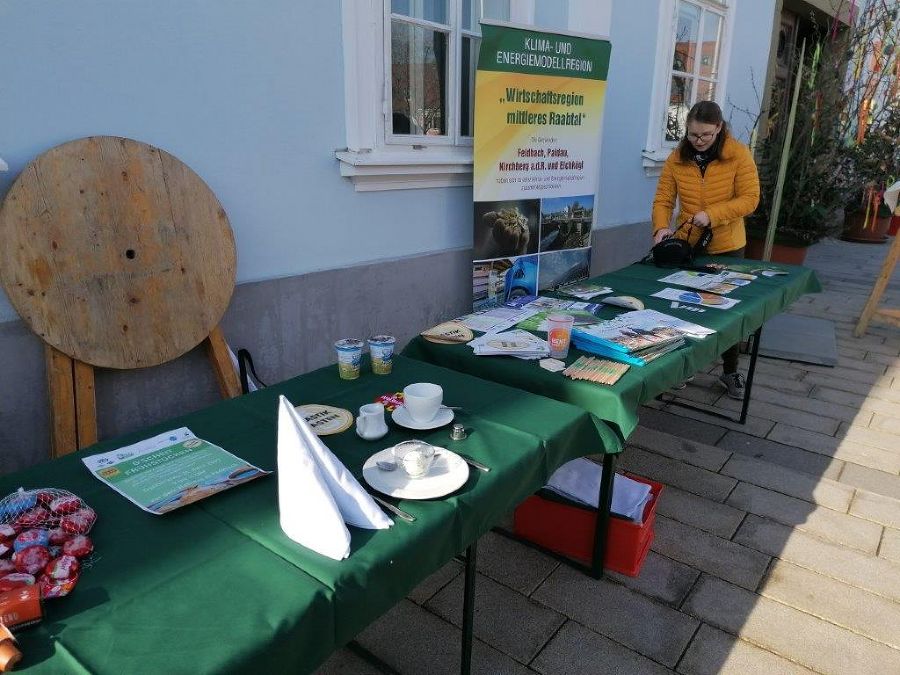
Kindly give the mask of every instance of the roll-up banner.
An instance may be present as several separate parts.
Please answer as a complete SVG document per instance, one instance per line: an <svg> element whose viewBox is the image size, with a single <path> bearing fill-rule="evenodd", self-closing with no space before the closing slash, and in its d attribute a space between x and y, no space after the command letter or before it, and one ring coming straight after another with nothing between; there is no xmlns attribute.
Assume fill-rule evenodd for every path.
<svg viewBox="0 0 900 675"><path fill-rule="evenodd" d="M598 180L602 115L611 46L607 40L483 23L475 90L474 165L474 229L473 308L482 309L586 277L590 271L591 233Z"/></svg>

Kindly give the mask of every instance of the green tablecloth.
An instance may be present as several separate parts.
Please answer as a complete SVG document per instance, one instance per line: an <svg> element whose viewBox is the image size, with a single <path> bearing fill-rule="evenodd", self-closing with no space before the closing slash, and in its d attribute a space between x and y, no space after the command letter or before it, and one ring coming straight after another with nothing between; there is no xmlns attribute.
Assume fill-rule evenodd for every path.
<svg viewBox="0 0 900 675"><path fill-rule="evenodd" d="M436 569L475 540L513 506L543 485L552 471L567 460L587 453L620 448L617 435L579 408L399 356L392 376L363 375L358 381L342 382L333 366L157 426L0 479L0 496L20 486L65 488L79 494L99 513L92 535L98 556L70 597L47 602L45 622L19 632L27 669L36 672L203 672L281 670L300 673L312 669ZM263 478L163 516L145 514L91 476L80 462L80 456L106 451L182 425L265 469L275 469L276 396L283 393L294 403L326 403L355 410L380 394L397 391L415 380L441 383L448 404L465 406L459 418L472 432L466 441L450 442L447 428L426 432L412 432L392 426L389 436L377 442L362 441L352 430L325 438L327 444L358 477L364 459L380 449L413 436L462 452L493 468L490 474L472 470L466 486L447 498L428 501L400 501L399 506L417 517L415 524L399 520L388 530L368 531L352 528L352 554L346 561L334 562L291 542L280 530L276 505L277 476Z"/></svg>
<svg viewBox="0 0 900 675"><path fill-rule="evenodd" d="M596 277L592 281L611 287L616 295L630 295L640 298L647 307L715 329L717 333L702 340L689 340L687 345L642 367L633 367L613 386L571 380L560 374L543 370L536 362L504 357L478 357L465 345L443 345L431 343L420 337L414 338L403 351L404 355L576 405L614 426L622 439L627 438L637 425L637 412L640 404L649 400L698 371L719 356L723 351L754 331L805 293L820 291L820 286L813 271L805 267L779 264L774 266L787 271L788 275L769 278L760 276L750 284L732 291L727 297L740 300L739 304L728 310L709 308L703 313L672 310L668 301L650 296L665 287L679 288L656 281L675 270L663 270L651 265L634 264L616 272ZM599 315L610 318L626 310L606 306ZM701 260L736 263L736 258L707 257ZM565 362L572 362L583 353L573 348Z"/></svg>

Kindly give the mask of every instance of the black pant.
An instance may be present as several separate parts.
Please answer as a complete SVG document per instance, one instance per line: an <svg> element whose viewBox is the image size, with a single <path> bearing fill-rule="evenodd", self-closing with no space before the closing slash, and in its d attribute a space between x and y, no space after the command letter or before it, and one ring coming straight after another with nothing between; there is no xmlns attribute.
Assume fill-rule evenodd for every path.
<svg viewBox="0 0 900 675"><path fill-rule="evenodd" d="M721 354L723 361L723 374L729 374L737 372L739 357L739 343L729 348ZM717 256L726 256L744 258L745 247L742 248L732 251L720 253L716 253Z"/></svg>

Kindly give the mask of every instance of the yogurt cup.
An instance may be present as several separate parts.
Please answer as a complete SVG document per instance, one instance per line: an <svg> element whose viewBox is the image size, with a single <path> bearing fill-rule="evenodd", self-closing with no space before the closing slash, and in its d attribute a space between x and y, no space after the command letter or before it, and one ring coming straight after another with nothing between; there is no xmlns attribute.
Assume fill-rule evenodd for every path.
<svg viewBox="0 0 900 675"><path fill-rule="evenodd" d="M338 363L339 375L341 379L350 380L357 379L360 374L360 367L363 343L361 340L353 338L346 338L336 341L334 344L338 357Z"/></svg>
<svg viewBox="0 0 900 675"><path fill-rule="evenodd" d="M379 375L386 375L392 372L393 357L395 344L395 337L387 335L378 335L369 338L368 342L371 360L372 372Z"/></svg>

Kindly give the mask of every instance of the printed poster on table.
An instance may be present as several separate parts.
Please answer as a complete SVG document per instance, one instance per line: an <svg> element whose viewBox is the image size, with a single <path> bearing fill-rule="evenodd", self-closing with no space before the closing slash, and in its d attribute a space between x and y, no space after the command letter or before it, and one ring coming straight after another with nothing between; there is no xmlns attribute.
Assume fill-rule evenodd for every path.
<svg viewBox="0 0 900 675"><path fill-rule="evenodd" d="M220 447L198 438L185 426L116 450L82 458L83 463L95 477L145 511L159 515L271 473L250 464Z"/></svg>
<svg viewBox="0 0 900 675"><path fill-rule="evenodd" d="M482 309L588 277L590 268L591 235L599 173L600 136L611 44L606 40L483 23L475 90L473 308Z"/></svg>

